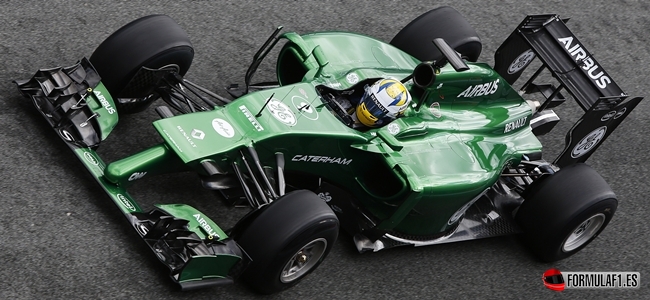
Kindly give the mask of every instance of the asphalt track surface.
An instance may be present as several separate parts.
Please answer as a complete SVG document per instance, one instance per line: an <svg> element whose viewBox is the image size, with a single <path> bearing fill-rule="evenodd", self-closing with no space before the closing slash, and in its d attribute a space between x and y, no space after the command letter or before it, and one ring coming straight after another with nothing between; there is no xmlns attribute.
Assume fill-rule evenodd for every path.
<svg viewBox="0 0 650 300"><path fill-rule="evenodd" d="M219 92L229 83L243 82L243 75L254 53L274 27L283 24L288 31L344 30L362 33L387 41L412 19L437 5L450 4L466 16L481 36L484 47L480 60L493 64L493 53L526 14L555 13L570 18L569 26L629 96L648 96L650 25L648 3L630 0L588 1L312 1L235 1L228 3L212 1L0 1L0 214L0 299L253 299L259 297L241 284L182 293L167 276L166 269L137 237L119 212L65 146L16 89L10 80L28 78L39 68L68 65L92 53L95 47L114 30L144 14L169 14L189 33L196 51L194 62L186 78ZM648 222L649 168L650 101L642 102L588 162L607 179L619 198L619 208L609 226L593 243L572 258L550 264L536 262L514 236L418 248L398 248L376 253L358 254L348 235L342 235L323 265L297 286L273 297L281 299L386 299L475 298L479 299L650 298L650 232ZM202 189L192 173L142 179L131 192L142 204L186 202L198 208L226 227L233 224L242 209L226 208L209 192ZM552 266L564 271L641 271L641 288L633 290L568 290L558 294L543 287L541 274ZM157 116L151 111L123 118L99 152L108 162L160 142L150 122ZM556 110L564 120L552 135L543 138L550 158L562 148L565 132L581 115L577 105L568 103ZM263 64L255 79L273 79L272 63Z"/></svg>

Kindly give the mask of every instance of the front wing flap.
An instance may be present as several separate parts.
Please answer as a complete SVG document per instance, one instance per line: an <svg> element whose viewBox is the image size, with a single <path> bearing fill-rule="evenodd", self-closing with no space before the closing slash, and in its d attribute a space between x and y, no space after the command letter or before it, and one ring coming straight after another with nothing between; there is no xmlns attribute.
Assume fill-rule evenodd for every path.
<svg viewBox="0 0 650 300"><path fill-rule="evenodd" d="M135 200L127 192L125 186L114 183L107 179L105 175L107 166L95 150L115 126L118 120L114 103L110 95L101 82L99 76L88 60L84 58L72 67L62 68L40 69L31 79L15 81L21 93L31 100L35 107L85 167L127 219L131 225L164 265L169 268L171 278L185 290L231 283L250 260L233 239L230 238L214 223L195 209L185 205L162 205L145 213ZM193 221L193 216L201 216Z"/></svg>
<svg viewBox="0 0 650 300"><path fill-rule="evenodd" d="M34 105L45 118L48 123L57 131L62 138L80 147L95 147L108 136L118 122L118 115L113 101L106 89L100 81L100 77L88 59L84 58L72 66L38 70L29 80L14 80L23 96L31 99Z"/></svg>

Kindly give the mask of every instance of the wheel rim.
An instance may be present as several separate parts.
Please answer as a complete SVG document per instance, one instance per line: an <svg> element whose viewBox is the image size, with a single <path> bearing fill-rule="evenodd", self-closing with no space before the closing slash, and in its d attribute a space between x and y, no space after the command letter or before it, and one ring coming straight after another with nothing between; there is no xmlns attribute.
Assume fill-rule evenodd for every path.
<svg viewBox="0 0 650 300"><path fill-rule="evenodd" d="M327 247L327 240L323 238L318 238L307 244L293 255L291 259L287 262L280 275L280 281L284 283L288 283L296 280L307 273L316 266L324 254Z"/></svg>
<svg viewBox="0 0 650 300"><path fill-rule="evenodd" d="M603 225L606 219L605 215L602 212L591 217L576 227L565 241L562 250L565 252L569 252L574 250L585 244L593 238L598 232Z"/></svg>

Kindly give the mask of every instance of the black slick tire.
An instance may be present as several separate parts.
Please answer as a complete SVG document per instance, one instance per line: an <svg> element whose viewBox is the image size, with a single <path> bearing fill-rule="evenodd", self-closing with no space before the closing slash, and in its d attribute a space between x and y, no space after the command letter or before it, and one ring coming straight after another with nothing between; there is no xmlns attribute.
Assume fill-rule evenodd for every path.
<svg viewBox="0 0 650 300"><path fill-rule="evenodd" d="M271 203L255 216L235 238L238 243L250 257L252 261L240 277L246 284L258 292L264 294L272 294L283 290L296 284L316 268L320 264L330 251L338 235L339 229L339 221L334 213L325 202L312 192L305 190L299 190L287 194Z"/></svg>
<svg viewBox="0 0 650 300"><path fill-rule="evenodd" d="M170 66L176 69L181 76L187 72L193 59L194 51L187 34L173 19L165 15L151 15L140 18L125 25L106 38L95 50L89 59L101 77L103 83L116 101L117 110L121 113L132 113L140 111L147 107L156 97L137 96L141 99L133 99L121 103L117 98L129 99L134 95L122 93L141 67L152 69L157 69Z"/></svg>
<svg viewBox="0 0 650 300"><path fill-rule="evenodd" d="M466 59L473 62L477 61L482 49L482 44L475 30L463 16L452 7L442 6L431 10L423 14L406 25L389 43L421 61L438 61L444 57L432 42L434 38L442 38L454 49L458 52Z"/></svg>
<svg viewBox="0 0 650 300"><path fill-rule="evenodd" d="M551 262L566 258L580 251L598 236L611 220L616 210L618 202L614 193L602 177L594 170L586 164L575 164L566 167L534 184L524 195L525 200L516 213L515 219L524 231L522 238L524 242L539 259L546 262Z"/></svg>

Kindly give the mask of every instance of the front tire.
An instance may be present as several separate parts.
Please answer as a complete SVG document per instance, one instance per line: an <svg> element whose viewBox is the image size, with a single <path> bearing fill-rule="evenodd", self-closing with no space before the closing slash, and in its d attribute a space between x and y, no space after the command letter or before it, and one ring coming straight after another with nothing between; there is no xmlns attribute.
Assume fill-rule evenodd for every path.
<svg viewBox="0 0 650 300"><path fill-rule="evenodd" d="M103 83L116 101L116 107L120 113L135 113L143 110L159 97L150 93L152 86L143 86L136 83L126 88L139 70L143 67L154 69L168 68L176 71L182 76L187 72L193 59L194 51L187 34L173 19L165 15L151 15L140 18L125 25L112 34L98 46L89 59L101 77Z"/></svg>
<svg viewBox="0 0 650 300"><path fill-rule="evenodd" d="M296 284L311 272L317 268L330 251L337 238L339 230L339 221L334 213L325 202L312 192L304 190L299 190L287 194L265 207L251 220L247 221L245 227L234 237L238 243L253 260L241 276L242 280L253 289L264 294L271 294L288 288Z"/></svg>
<svg viewBox="0 0 650 300"><path fill-rule="evenodd" d="M578 252L595 239L604 229L612 218L617 208L618 202L615 195L607 183L595 170L584 164L575 164L569 166L533 185L524 195L525 201L520 207L515 217L518 223L524 231L523 240L537 257L543 261L551 262L566 258Z"/></svg>

